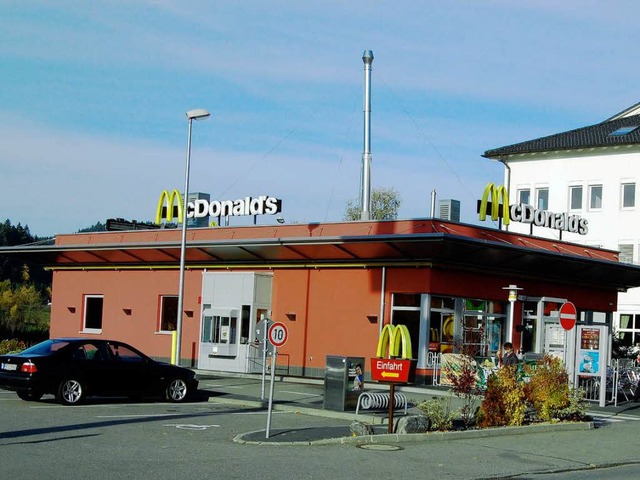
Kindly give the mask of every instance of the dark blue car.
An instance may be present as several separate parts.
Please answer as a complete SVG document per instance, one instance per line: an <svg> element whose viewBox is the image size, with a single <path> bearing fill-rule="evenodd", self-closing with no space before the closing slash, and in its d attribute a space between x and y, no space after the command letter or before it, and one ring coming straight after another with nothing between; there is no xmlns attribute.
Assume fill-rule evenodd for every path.
<svg viewBox="0 0 640 480"><path fill-rule="evenodd" d="M198 384L194 370L155 361L130 345L118 341L86 338L61 338L47 340L16 354L0 355L0 388L15 391L22 400L37 401L45 394L53 394L58 402L67 405L79 404L88 396L125 396L136 398L151 396L162 396L172 402L184 401L197 390Z"/></svg>

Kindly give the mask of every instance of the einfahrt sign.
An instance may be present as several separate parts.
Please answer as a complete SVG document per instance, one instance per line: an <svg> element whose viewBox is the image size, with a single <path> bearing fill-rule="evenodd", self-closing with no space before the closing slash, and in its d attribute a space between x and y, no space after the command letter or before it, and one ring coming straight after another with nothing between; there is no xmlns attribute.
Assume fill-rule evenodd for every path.
<svg viewBox="0 0 640 480"><path fill-rule="evenodd" d="M397 382L404 383L408 382L412 368L412 360L404 359L391 359L371 358L371 375L373 380L387 382Z"/></svg>
<svg viewBox="0 0 640 480"><path fill-rule="evenodd" d="M577 315L577 311L575 305L571 302L566 302L560 307L559 314L560 323L563 328L568 331L572 329L576 324Z"/></svg>

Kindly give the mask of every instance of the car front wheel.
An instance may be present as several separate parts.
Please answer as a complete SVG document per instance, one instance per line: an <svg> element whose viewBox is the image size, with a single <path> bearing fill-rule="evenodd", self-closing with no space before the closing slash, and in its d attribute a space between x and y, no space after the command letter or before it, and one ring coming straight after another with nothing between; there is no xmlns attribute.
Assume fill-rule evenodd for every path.
<svg viewBox="0 0 640 480"><path fill-rule="evenodd" d="M68 379L62 381L59 386L56 397L56 400L63 405L74 405L80 403L84 398L84 389L80 381L76 379Z"/></svg>
<svg viewBox="0 0 640 480"><path fill-rule="evenodd" d="M175 402L181 402L185 400L190 392L187 384L184 380L179 378L175 378L167 384L166 393L166 397L168 401Z"/></svg>

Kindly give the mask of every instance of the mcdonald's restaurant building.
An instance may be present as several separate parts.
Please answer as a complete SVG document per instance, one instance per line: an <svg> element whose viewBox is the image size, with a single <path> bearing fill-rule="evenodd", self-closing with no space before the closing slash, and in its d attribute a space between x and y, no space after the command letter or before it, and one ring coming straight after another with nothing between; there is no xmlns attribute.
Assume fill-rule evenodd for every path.
<svg viewBox="0 0 640 480"><path fill-rule="evenodd" d="M618 252L439 219L427 218L409 220L187 228L184 262L185 267L180 364L201 369L235 372L261 372L265 318L284 323L288 331L287 341L278 351L278 370L296 376L323 377L328 355L374 358L384 324L405 325L416 366L415 383L430 383L433 366L439 353L464 350L480 357L492 357L506 339L523 352L552 352L563 345L558 310L566 300L576 304L579 324L610 323L619 291L640 285L640 267L618 262ZM50 337L79 336L115 338L132 344L157 359L170 361L177 314L181 244L181 230L165 228L57 235L53 245L5 247L0 252L41 264L53 271Z"/></svg>

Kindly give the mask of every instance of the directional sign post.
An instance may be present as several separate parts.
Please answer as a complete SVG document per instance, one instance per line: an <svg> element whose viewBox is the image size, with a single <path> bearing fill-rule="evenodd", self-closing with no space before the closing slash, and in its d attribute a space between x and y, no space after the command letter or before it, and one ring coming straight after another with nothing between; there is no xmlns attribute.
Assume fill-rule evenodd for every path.
<svg viewBox="0 0 640 480"><path fill-rule="evenodd" d="M389 416L388 433L393 433L393 422L395 398L395 383L407 383L411 374L416 370L412 367L416 364L412 359L411 338L407 326L402 324L397 325L387 324L382 329L378 342L376 354L376 358L371 358L371 365L372 379L389 383L390 390L389 395Z"/></svg>
<svg viewBox="0 0 640 480"><path fill-rule="evenodd" d="M575 306L572 302L566 302L560 307L559 314L560 323L563 328L568 331L574 328L576 324L577 316L577 310Z"/></svg>
<svg viewBox="0 0 640 480"><path fill-rule="evenodd" d="M279 347L283 346L286 342L288 337L288 330L285 324L280 322L275 322L268 328L268 337L269 341L274 347L272 355L270 392L268 406L268 411L266 433L266 438L270 438L270 430L273 400L277 351Z"/></svg>

